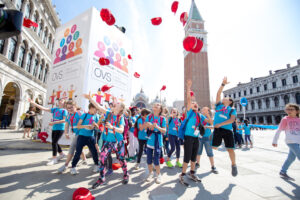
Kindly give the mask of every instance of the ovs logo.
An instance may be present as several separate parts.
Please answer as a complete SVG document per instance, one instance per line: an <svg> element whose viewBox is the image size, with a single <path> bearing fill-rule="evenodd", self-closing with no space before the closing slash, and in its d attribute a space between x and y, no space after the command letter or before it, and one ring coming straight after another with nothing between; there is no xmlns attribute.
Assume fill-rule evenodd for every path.
<svg viewBox="0 0 300 200"><path fill-rule="evenodd" d="M97 49L93 54L99 58L104 57L110 60L110 64L113 65L121 70L122 70L127 73L128 73L128 61L125 55L126 55L125 49L121 47L123 45L121 41L111 41L111 39L107 36L106 35L103 39L103 41L99 41L97 44L98 51Z"/></svg>
<svg viewBox="0 0 300 200"><path fill-rule="evenodd" d="M55 55L54 64L58 63L62 61L73 57L78 55L82 54L82 47L81 49L82 40L83 39L79 38L80 31L76 31L77 27L77 26L75 23L71 28L72 29L67 28L64 33L64 37L60 40L60 46L56 51ZM75 46L75 50L74 48Z"/></svg>

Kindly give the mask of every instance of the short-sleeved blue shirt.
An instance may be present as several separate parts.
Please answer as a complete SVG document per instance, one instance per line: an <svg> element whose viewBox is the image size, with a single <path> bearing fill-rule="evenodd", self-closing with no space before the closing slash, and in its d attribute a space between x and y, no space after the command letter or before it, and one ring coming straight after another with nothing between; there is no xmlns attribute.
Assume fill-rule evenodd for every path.
<svg viewBox="0 0 300 200"><path fill-rule="evenodd" d="M251 129L250 131L251 126L249 124L247 127L245 123L243 126L243 127L245 135L250 135L251 133Z"/></svg>
<svg viewBox="0 0 300 200"><path fill-rule="evenodd" d="M141 117L137 119L137 127L139 131L138 132L138 139L143 140L147 140L147 133L146 129L141 130L143 131L139 130L139 126L144 124L143 119Z"/></svg>
<svg viewBox="0 0 300 200"><path fill-rule="evenodd" d="M169 135L173 135L178 136L178 133L180 121L178 118L169 118L168 121L168 133Z"/></svg>
<svg viewBox="0 0 300 200"><path fill-rule="evenodd" d="M118 116L114 115L113 113L108 111L106 114L106 118L109 117L111 118L107 119L108 122L112 124L111 125L119 128L120 126L124 126L125 124L124 118L123 116L119 116L119 120L118 118L117 120ZM107 129L107 135L105 137L105 141L110 142L116 142L116 138L117 140L118 141L123 141L124 137L123 138L123 133L113 132L113 129ZM109 114L110 113L112 114Z"/></svg>
<svg viewBox="0 0 300 200"><path fill-rule="evenodd" d="M230 119L231 115L237 116L237 113L235 109L229 106L225 106L220 102L216 104L215 114L214 119L214 125L224 122ZM228 124L223 126L219 127L222 128L229 130L232 130L232 124Z"/></svg>
<svg viewBox="0 0 300 200"><path fill-rule="evenodd" d="M77 125L81 117L81 113L79 112L77 112L73 114L69 113L66 119L66 121L69 125L69 126L71 129L74 134L75 132L75 135L78 135L78 131L80 130L77 129Z"/></svg>
<svg viewBox="0 0 300 200"><path fill-rule="evenodd" d="M53 122L63 120L63 118L68 116L68 113L66 109L60 108L51 108L51 112L53 115ZM52 130L64 130L65 128L65 123L61 123L59 124L54 124L52 128Z"/></svg>
<svg viewBox="0 0 300 200"><path fill-rule="evenodd" d="M92 125L95 121L95 123L99 123L98 122L100 118L100 116L98 114L92 115L88 113L83 113L85 114L82 114L80 119L82 120L81 126L82 125ZM88 136L93 136L94 134L94 130L91 130L83 128L78 130L78 135L86 136L90 137Z"/></svg>
<svg viewBox="0 0 300 200"><path fill-rule="evenodd" d="M189 119L186 125L185 135L187 136L196 137L200 137L200 132L198 131L196 131L197 126L206 119L205 118L203 115L199 114L191 109L190 109L187 114L187 118L189 118Z"/></svg>

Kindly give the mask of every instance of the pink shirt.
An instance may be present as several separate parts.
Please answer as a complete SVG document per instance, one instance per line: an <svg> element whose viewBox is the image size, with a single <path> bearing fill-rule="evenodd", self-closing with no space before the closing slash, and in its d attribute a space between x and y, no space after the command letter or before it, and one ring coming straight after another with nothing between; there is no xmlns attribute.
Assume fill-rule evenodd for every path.
<svg viewBox="0 0 300 200"><path fill-rule="evenodd" d="M285 131L286 135L286 136L285 140L287 144L295 143L300 144L300 118L296 117L292 117L286 116L281 121L274 137L273 144L277 144L280 134L281 131Z"/></svg>

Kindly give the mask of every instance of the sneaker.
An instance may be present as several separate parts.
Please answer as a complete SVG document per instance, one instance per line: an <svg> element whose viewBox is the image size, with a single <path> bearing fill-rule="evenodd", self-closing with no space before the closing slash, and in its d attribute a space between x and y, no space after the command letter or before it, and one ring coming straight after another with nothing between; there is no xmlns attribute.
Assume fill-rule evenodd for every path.
<svg viewBox="0 0 300 200"><path fill-rule="evenodd" d="M145 180L147 181L145 182L150 182L153 177L153 173L148 173L148 174Z"/></svg>
<svg viewBox="0 0 300 200"><path fill-rule="evenodd" d="M140 167L140 163L136 163L135 168L134 166L135 170L138 170Z"/></svg>
<svg viewBox="0 0 300 200"><path fill-rule="evenodd" d="M167 160L166 165L170 168L174 167L171 162L172 161L168 161Z"/></svg>
<svg viewBox="0 0 300 200"><path fill-rule="evenodd" d="M57 160L60 160L66 157L66 155L64 154L60 154L57 158Z"/></svg>
<svg viewBox="0 0 300 200"><path fill-rule="evenodd" d="M237 167L236 165L232 165L232 176L235 176L233 177L237 176L238 172Z"/></svg>
<svg viewBox="0 0 300 200"><path fill-rule="evenodd" d="M99 166L98 165L94 165L93 172L96 173L100 171Z"/></svg>
<svg viewBox="0 0 300 200"><path fill-rule="evenodd" d="M129 176L124 176L122 183L122 184L126 185L124 184L128 184L129 178Z"/></svg>
<svg viewBox="0 0 300 200"><path fill-rule="evenodd" d="M83 165L88 165L88 164L86 160L84 160L80 163Z"/></svg>
<svg viewBox="0 0 300 200"><path fill-rule="evenodd" d="M211 167L211 172L215 174L218 174L218 172L216 168L217 167L212 166L214 167Z"/></svg>
<svg viewBox="0 0 300 200"><path fill-rule="evenodd" d="M181 164L178 160L178 162L176 162L176 166L180 168L182 168L182 162Z"/></svg>
<svg viewBox="0 0 300 200"><path fill-rule="evenodd" d="M62 166L58 169L58 173L64 173L62 172L66 171L66 166L64 165Z"/></svg>
<svg viewBox="0 0 300 200"><path fill-rule="evenodd" d="M198 164L197 162L195 165L196 168L199 168L200 166L199 162Z"/></svg>
<svg viewBox="0 0 300 200"><path fill-rule="evenodd" d="M155 179L156 184L160 184L161 182L161 174L158 174Z"/></svg>
<svg viewBox="0 0 300 200"><path fill-rule="evenodd" d="M73 175L79 174L79 173L76 169L75 167L70 169L70 174Z"/></svg>
<svg viewBox="0 0 300 200"><path fill-rule="evenodd" d="M51 166L58 163L57 159L55 158L53 159L46 164L49 166Z"/></svg>
<svg viewBox="0 0 300 200"><path fill-rule="evenodd" d="M184 185L186 186L190 186L189 185L185 180L185 176L184 175L183 177L181 173L179 176L179 182Z"/></svg>
<svg viewBox="0 0 300 200"><path fill-rule="evenodd" d="M103 180L99 178L96 183L93 184L92 189L95 189L99 186L104 184L104 181Z"/></svg>
<svg viewBox="0 0 300 200"><path fill-rule="evenodd" d="M279 173L282 178L289 179L294 179L292 178L291 177L286 174L288 173L281 172Z"/></svg>
<svg viewBox="0 0 300 200"><path fill-rule="evenodd" d="M190 179L196 182L201 182L201 178L200 180L199 177L194 174L190 174L192 173L190 172L187 174Z"/></svg>
<svg viewBox="0 0 300 200"><path fill-rule="evenodd" d="M105 176L109 176L113 174L113 170L112 169L108 169L108 171L106 172Z"/></svg>

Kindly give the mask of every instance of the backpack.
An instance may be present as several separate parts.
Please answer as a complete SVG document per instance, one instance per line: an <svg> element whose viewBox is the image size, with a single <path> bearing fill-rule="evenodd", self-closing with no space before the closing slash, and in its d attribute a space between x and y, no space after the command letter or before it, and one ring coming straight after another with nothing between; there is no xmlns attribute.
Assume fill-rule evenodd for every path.
<svg viewBox="0 0 300 200"><path fill-rule="evenodd" d="M134 125L134 132L133 133L136 138L138 138L138 134L139 130L138 125L138 120L142 117L140 116L139 116L136 121ZM143 122L144 122L144 121L143 120Z"/></svg>
<svg viewBox="0 0 300 200"><path fill-rule="evenodd" d="M153 132L151 130L147 129L147 136L150 138ZM154 116L155 115L151 114L148 116L148 119L149 123L152 117L154 120ZM162 127L163 117L159 116L160 123L160 127Z"/></svg>
<svg viewBox="0 0 300 200"><path fill-rule="evenodd" d="M179 129L178 133L178 137L183 140L184 140L185 130L186 132L186 126L188 122L192 116L193 115L192 112L189 116L188 115L186 119L185 117L185 119L182 123ZM200 120L200 123L199 123L197 128L196 126L195 131L198 127L199 128L200 134L202 136L205 134L205 130L201 122L201 118L199 114L197 113L196 113L198 116Z"/></svg>

